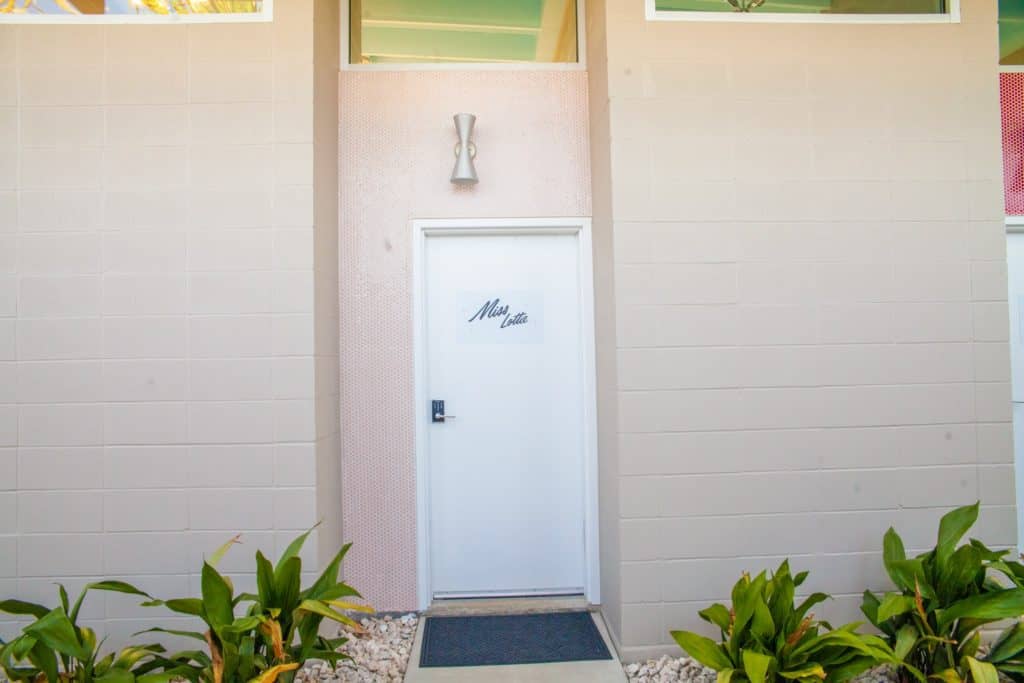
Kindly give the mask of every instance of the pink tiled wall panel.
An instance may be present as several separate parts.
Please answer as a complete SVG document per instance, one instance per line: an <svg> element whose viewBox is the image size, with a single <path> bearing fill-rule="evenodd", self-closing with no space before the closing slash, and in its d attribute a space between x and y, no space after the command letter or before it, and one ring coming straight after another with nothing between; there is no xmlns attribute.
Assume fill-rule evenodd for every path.
<svg viewBox="0 0 1024 683"><path fill-rule="evenodd" d="M1015 216L1024 215L1024 73L1000 73L1000 91L1002 118L1002 133L1006 214Z"/></svg>
<svg viewBox="0 0 1024 683"><path fill-rule="evenodd" d="M410 609L416 607L416 495L414 441L411 218L581 216L590 214L589 154L587 136L587 75L583 72L342 72L340 76L340 351L343 514L344 536L358 548L346 561L347 577L377 609ZM452 114L463 111L476 114L479 184L469 189L449 183L455 139Z"/></svg>

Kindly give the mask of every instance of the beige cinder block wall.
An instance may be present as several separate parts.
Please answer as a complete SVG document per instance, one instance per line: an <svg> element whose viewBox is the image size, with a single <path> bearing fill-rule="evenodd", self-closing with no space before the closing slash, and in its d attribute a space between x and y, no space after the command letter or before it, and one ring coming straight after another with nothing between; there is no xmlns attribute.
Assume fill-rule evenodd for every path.
<svg viewBox="0 0 1024 683"><path fill-rule="evenodd" d="M338 171L339 119L338 74L340 61L340 0L314 0L313 33L314 52L313 137L313 185L314 239L313 243L316 424L317 519L323 523L318 536L320 565L329 562L338 549L343 534L341 510L340 414L339 409L339 281L338 262L339 200Z"/></svg>
<svg viewBox="0 0 1024 683"><path fill-rule="evenodd" d="M336 250L336 89L314 99L314 74L337 66L337 22L314 37L314 19L337 16L333 0L277 0L272 24L0 26L0 237L0 595L53 601L55 580L74 590L95 577L124 578L161 597L197 592L202 556L239 531L245 544L232 550L224 564L245 590L256 548L272 553L323 517L320 543L336 547L340 540L337 492L337 410ZM165 617L127 597L99 595L87 605L88 620L115 643ZM310 543L307 559L317 564L317 543ZM0 636L6 637L15 624L0 622ZM314 153L314 142L329 145L326 155Z"/></svg>
<svg viewBox="0 0 1024 683"><path fill-rule="evenodd" d="M613 226L612 217L611 164L606 16L604 0L595 0L586 7L587 60L589 75L589 96L592 203L592 215L595 310L595 339L597 375L601 581L602 613L613 635L621 632L622 605L621 582L621 545L619 522L619 482L616 347Z"/></svg>
<svg viewBox="0 0 1024 683"><path fill-rule="evenodd" d="M773 566L784 556L812 572L807 588L836 595L820 615L838 621L856 618L860 591L886 585L879 558L881 535L893 523L915 549L930 542L942 510L981 498L985 506L977 533L992 545L1015 543L1005 262L1001 196L995 0L965 0L961 25L789 25L646 22L640 0L608 0L590 5L605 16L618 360L619 504L621 539L621 642L627 659L671 651L668 629L701 626L695 611L726 593L741 571Z"/></svg>

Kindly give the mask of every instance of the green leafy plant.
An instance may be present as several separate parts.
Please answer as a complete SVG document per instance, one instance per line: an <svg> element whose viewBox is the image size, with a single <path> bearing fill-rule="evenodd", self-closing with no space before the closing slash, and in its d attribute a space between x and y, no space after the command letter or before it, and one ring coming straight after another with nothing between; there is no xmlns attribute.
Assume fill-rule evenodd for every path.
<svg viewBox="0 0 1024 683"><path fill-rule="evenodd" d="M38 683L78 682L131 683L163 683L178 675L173 665L167 666L161 655L164 650L160 645L152 644L135 646L100 657L101 643L92 629L77 623L86 594L93 589L149 597L146 593L127 583L119 581L102 581L86 585L72 606L64 585L58 585L60 605L52 609L33 603L12 599L0 601L0 611L12 615L34 617L33 621L22 629L20 634L8 643L0 642L0 668L11 681L31 681ZM165 669L157 674L156 669Z"/></svg>
<svg viewBox="0 0 1024 683"><path fill-rule="evenodd" d="M1004 558L1009 551L993 551L974 539L958 547L961 540L977 520L980 505L976 504L955 509L941 518L935 548L913 558L907 558L902 538L891 528L884 534L883 559L887 573L898 589L879 598L869 590L864 593L861 610L884 635L903 665L904 678L917 671L952 683L968 679L986 683L995 683L998 668L1009 674L1020 675L1024 637L1019 624L1008 630L986 657L978 657L982 627L1001 620L1020 617L1024 612L1024 565Z"/></svg>
<svg viewBox="0 0 1024 683"><path fill-rule="evenodd" d="M1015 624L1004 630L993 643L987 654L983 657L984 661L994 667L997 672L1017 681L1024 681L1024 624L1019 617Z"/></svg>
<svg viewBox="0 0 1024 683"><path fill-rule="evenodd" d="M321 625L326 618L360 631L359 625L342 611L373 612L372 608L352 602L346 598L360 597L355 589L338 580L340 565L351 544L345 545L335 556L312 586L303 590L300 585L302 564L299 554L311 530L292 541L274 566L260 551L256 553L257 594L235 594L231 580L214 567L237 537L220 548L203 566L201 577L201 597L146 602L150 606L162 605L177 613L197 617L207 626L205 632L174 631L166 629L150 629L202 641L207 649L181 652L167 658L164 665L190 680L217 683L252 681L258 683L291 682L297 669L308 659L315 658L334 663L348 657L336 650L347 638L326 638L320 635Z"/></svg>
<svg viewBox="0 0 1024 683"><path fill-rule="evenodd" d="M719 683L782 681L826 681L830 683L845 681L877 664L896 662L893 652L880 637L855 633L858 624L850 624L834 630L826 622L816 621L809 610L829 597L822 593L814 593L795 605L796 589L806 580L807 572L792 575L786 560L771 576L764 571L752 579L746 572L732 590L732 608L717 603L698 613L702 618L721 629L721 643L692 632L674 631L670 634L688 654L702 664L717 671Z"/></svg>

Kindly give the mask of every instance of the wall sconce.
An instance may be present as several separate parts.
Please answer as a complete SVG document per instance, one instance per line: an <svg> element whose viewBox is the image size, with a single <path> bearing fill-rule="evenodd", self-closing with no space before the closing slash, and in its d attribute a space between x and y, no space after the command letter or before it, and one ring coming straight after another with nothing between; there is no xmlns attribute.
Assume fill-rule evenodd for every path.
<svg viewBox="0 0 1024 683"><path fill-rule="evenodd" d="M471 139L476 116L468 113L459 113L454 116L455 127L459 139L455 146L455 151L456 162L450 179L452 183L463 185L476 184L478 180L473 161L476 156L476 147Z"/></svg>

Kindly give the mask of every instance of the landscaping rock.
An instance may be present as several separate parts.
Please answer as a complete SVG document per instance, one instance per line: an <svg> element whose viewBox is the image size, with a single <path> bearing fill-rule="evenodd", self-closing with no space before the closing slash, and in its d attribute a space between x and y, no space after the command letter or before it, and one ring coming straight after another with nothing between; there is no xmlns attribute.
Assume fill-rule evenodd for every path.
<svg viewBox="0 0 1024 683"><path fill-rule="evenodd" d="M717 673L688 658L675 658L664 656L659 659L625 665L624 670L629 683L716 683ZM865 673L856 679L856 683L897 683L898 679L894 670L889 667L880 667Z"/></svg>
<svg viewBox="0 0 1024 683"><path fill-rule="evenodd" d="M692 659L663 656L659 659L640 663L626 664L624 668L628 680L632 683L677 683L681 682L694 683L715 683L717 677L716 672L701 665Z"/></svg>
<svg viewBox="0 0 1024 683"><path fill-rule="evenodd" d="M388 616L362 619L363 633L355 633L347 629L343 633L349 640L339 650L353 659L341 661L336 668L325 662L310 662L296 677L296 683L402 683L419 620L417 614L407 614L400 617Z"/></svg>

